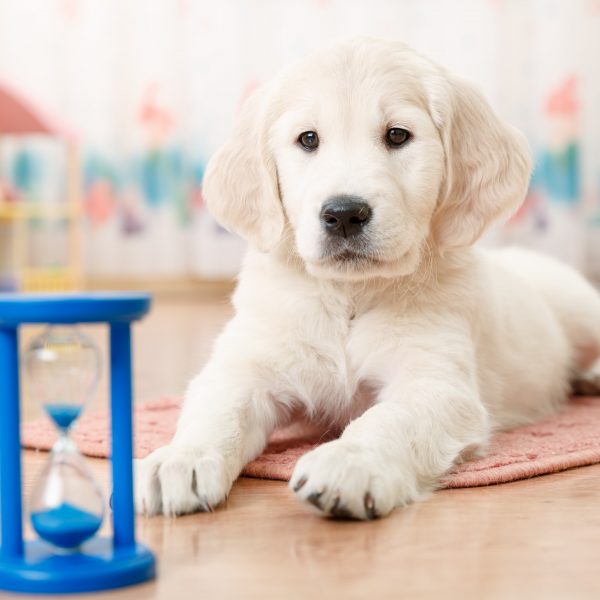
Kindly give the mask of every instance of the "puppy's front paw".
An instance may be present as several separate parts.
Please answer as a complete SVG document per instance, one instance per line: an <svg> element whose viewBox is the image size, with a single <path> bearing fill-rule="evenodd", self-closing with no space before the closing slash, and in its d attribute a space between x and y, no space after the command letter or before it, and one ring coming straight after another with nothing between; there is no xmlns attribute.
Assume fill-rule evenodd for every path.
<svg viewBox="0 0 600 600"><path fill-rule="evenodd" d="M377 451L359 444L340 439L322 445L305 455L298 461L290 482L290 487L296 494L298 498L311 504L327 515L339 518L370 519L386 515L397 506L414 500L420 495L416 489L416 479L403 476L397 465L391 465Z"/></svg>
<svg viewBox="0 0 600 600"><path fill-rule="evenodd" d="M206 452L197 448L176 446L166 446L156 450L146 458L134 460L135 501L136 513L151 516L159 514L174 516L203 511L211 511L226 499L232 483L224 460L217 452Z"/></svg>

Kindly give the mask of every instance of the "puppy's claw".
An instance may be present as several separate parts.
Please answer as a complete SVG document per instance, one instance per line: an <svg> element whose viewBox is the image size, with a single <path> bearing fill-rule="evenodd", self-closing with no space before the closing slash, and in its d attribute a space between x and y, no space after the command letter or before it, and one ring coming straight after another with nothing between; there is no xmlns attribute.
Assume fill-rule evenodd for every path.
<svg viewBox="0 0 600 600"><path fill-rule="evenodd" d="M325 489L322 489L322 490L318 492L314 492L307 497L306 500L311 504L317 508L321 510L323 509L322 504L321 506L320 499L321 497L325 491Z"/></svg>
<svg viewBox="0 0 600 600"><path fill-rule="evenodd" d="M301 477L296 484L293 489L294 492L297 492L302 489L302 487L306 484L307 480L307 478L305 477Z"/></svg>
<svg viewBox="0 0 600 600"><path fill-rule="evenodd" d="M339 494L335 499L330 511L331 516L338 519L353 519L354 517L350 510L347 509L347 507L340 503L340 499Z"/></svg>
<svg viewBox="0 0 600 600"><path fill-rule="evenodd" d="M192 472L191 489L193 493L196 497L200 499L200 496L198 492L197 485L197 477L195 469Z"/></svg>
<svg viewBox="0 0 600 600"><path fill-rule="evenodd" d="M367 492L364 497L364 505L367 517L370 521L378 517L375 506L375 502L370 492Z"/></svg>

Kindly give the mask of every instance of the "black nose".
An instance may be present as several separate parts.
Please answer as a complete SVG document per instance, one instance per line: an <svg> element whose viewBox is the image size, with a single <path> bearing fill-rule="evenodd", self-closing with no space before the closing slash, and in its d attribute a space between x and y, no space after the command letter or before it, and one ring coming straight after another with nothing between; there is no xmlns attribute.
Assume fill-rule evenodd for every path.
<svg viewBox="0 0 600 600"><path fill-rule="evenodd" d="M350 237L359 234L364 226L368 223L372 215L372 211L368 204L362 198L354 196L336 196L329 199L323 206L320 214L320 218L324 228L330 234L342 237Z"/></svg>

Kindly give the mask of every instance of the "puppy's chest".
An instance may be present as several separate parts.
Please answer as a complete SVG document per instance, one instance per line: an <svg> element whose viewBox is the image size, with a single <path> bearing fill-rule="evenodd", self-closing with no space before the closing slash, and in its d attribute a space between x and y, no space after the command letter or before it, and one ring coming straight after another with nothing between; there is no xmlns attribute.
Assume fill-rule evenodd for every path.
<svg viewBox="0 0 600 600"><path fill-rule="evenodd" d="M313 328L306 329L303 350L305 367L300 374L302 378L301 387L307 390L310 402L317 404L322 412L334 411L353 412L361 406L371 404L370 382L364 377L362 366L365 361L365 355L374 342L364 318L354 313L353 306L337 306L337 311L330 311L315 323Z"/></svg>

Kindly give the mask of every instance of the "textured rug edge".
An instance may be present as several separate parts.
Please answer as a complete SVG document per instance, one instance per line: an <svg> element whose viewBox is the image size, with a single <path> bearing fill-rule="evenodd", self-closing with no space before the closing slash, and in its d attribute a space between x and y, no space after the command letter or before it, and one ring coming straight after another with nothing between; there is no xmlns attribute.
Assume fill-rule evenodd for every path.
<svg viewBox="0 0 600 600"><path fill-rule="evenodd" d="M470 487L483 487L498 484L529 479L534 477L566 471L571 469L600 463L600 448L588 449L561 456L550 456L542 459L538 458L535 463L520 462L494 467L492 477L492 470L456 473L451 473L442 479L440 489L454 489Z"/></svg>
<svg viewBox="0 0 600 600"><path fill-rule="evenodd" d="M439 489L453 489L465 487L481 487L531 478L547 474L551 474L579 467L600 463L600 441L594 433L592 438L588 432L587 447L581 448L582 444L578 439L577 444L581 449L574 449L565 448L563 452L536 456L530 459L523 456L506 464L477 465L477 460L471 463L471 468L464 470L451 471L440 480ZM280 441L274 444L270 451L246 465L241 475L253 478L289 481L297 460L301 454L316 446L312 439L303 443L302 453L298 453L298 447L292 447L289 456L285 449L279 450ZM34 451L49 450L54 440L53 435L43 435L45 418L22 424L21 437L23 447ZM84 453L93 458L106 458L111 451L107 433L103 427L95 429L96 439L93 444L88 443ZM174 400L168 398L142 404L135 407L147 412L177 409L179 404ZM141 444L134 445L136 458L144 457L152 450L153 446L145 442L144 437L148 432L148 426L153 428L155 423L149 420L140 431ZM600 404L600 397L577 398L579 406L595 406L593 423L598 423ZM577 425L577 420L581 420L578 412L573 423L558 426L570 428ZM93 413L97 421L100 417L106 419L107 415L102 411L97 414ZM163 436L160 445L167 443L171 439ZM78 437L76 428L74 435L76 442Z"/></svg>

